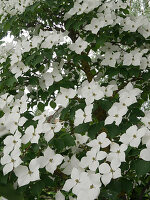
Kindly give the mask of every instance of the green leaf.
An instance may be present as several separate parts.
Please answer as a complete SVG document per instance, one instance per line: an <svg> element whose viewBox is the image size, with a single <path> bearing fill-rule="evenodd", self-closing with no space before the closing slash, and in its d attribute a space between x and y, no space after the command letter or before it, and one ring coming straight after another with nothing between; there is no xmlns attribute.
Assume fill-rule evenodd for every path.
<svg viewBox="0 0 150 200"><path fill-rule="evenodd" d="M108 131L108 133L107 133L111 140L112 139L116 137L116 136L120 135L120 131L119 127L115 125L115 123L108 125L105 126Z"/></svg>
<svg viewBox="0 0 150 200"><path fill-rule="evenodd" d="M92 139L94 139L100 130L104 125L104 122L99 122L101 123L91 125L88 131L88 136Z"/></svg>
<svg viewBox="0 0 150 200"><path fill-rule="evenodd" d="M1 109L0 112L0 118L3 117L4 113Z"/></svg>
<svg viewBox="0 0 150 200"><path fill-rule="evenodd" d="M45 186L44 182L42 181L40 181L38 182L33 185L32 184L31 190L32 194L38 196L41 194L42 190Z"/></svg>
<svg viewBox="0 0 150 200"><path fill-rule="evenodd" d="M50 105L54 110L56 107L56 103L53 101L52 102L51 100Z"/></svg>
<svg viewBox="0 0 150 200"><path fill-rule="evenodd" d="M83 134L84 133L88 131L89 127L89 123L85 123L81 124L75 127L74 132L77 133Z"/></svg>
<svg viewBox="0 0 150 200"><path fill-rule="evenodd" d="M53 141L54 146L58 151L62 151L63 150L65 146L64 142L62 138L55 138Z"/></svg>
<svg viewBox="0 0 150 200"><path fill-rule="evenodd" d="M39 84L39 80L38 77L32 76L29 78L29 84L34 85L38 85Z"/></svg>
<svg viewBox="0 0 150 200"><path fill-rule="evenodd" d="M109 189L118 193L124 192L126 193L130 193L133 187L133 185L131 181L127 179L123 178L118 179L120 180L112 180L110 184L108 186Z"/></svg>
<svg viewBox="0 0 150 200"><path fill-rule="evenodd" d="M66 147L67 145L68 147L73 146L75 145L75 141L73 137L69 134L67 134L62 137L62 138Z"/></svg>
<svg viewBox="0 0 150 200"><path fill-rule="evenodd" d="M41 102L39 102L38 105L38 109L43 112L45 107L45 105Z"/></svg>
<svg viewBox="0 0 150 200"><path fill-rule="evenodd" d="M38 55L33 59L35 59L32 64L34 65L32 66L35 66L43 61L43 55Z"/></svg>
<svg viewBox="0 0 150 200"><path fill-rule="evenodd" d="M138 176L142 176L148 174L146 173L150 172L150 162L142 160L143 159L140 159L133 161L132 165L133 163L133 167L131 168L135 169L136 172Z"/></svg>
<svg viewBox="0 0 150 200"><path fill-rule="evenodd" d="M9 200L24 200L23 195L19 192L15 190L14 189L12 185L8 184L6 185L0 184L0 195L8 199Z"/></svg>
<svg viewBox="0 0 150 200"><path fill-rule="evenodd" d="M16 78L13 76L9 78L8 78L6 82L6 84L8 87L12 87L14 84L15 83L17 82Z"/></svg>

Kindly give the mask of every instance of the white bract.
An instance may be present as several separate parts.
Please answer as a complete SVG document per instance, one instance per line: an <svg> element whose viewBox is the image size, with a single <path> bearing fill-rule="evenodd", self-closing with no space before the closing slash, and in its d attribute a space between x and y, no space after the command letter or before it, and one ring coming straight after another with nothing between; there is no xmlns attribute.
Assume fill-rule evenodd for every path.
<svg viewBox="0 0 150 200"><path fill-rule="evenodd" d="M18 178L17 180L19 187L26 185L33 181L39 180L40 179L39 172L39 165L37 161L37 159L32 159L29 164L29 167L28 167L21 165L19 166L14 170L15 174Z"/></svg>
<svg viewBox="0 0 150 200"><path fill-rule="evenodd" d="M52 149L48 147L44 152L43 155L44 153L44 157L42 159L42 167L45 167L47 171L51 173L52 174L53 174L57 167L57 166L61 164L64 158L63 156L59 154L55 154L55 153Z"/></svg>
<svg viewBox="0 0 150 200"><path fill-rule="evenodd" d="M82 52L87 48L88 44L88 43L81 38L80 37L75 41L76 42L69 45L69 49L76 52L77 54L81 54L81 52Z"/></svg>
<svg viewBox="0 0 150 200"><path fill-rule="evenodd" d="M98 149L96 148L92 148L91 150L86 153L86 157L83 157L81 160L80 166L83 168L87 168L87 167L92 171L96 171L97 167L98 169L99 164L99 160L104 160L102 159L106 158L107 154L105 151L98 151Z"/></svg>
<svg viewBox="0 0 150 200"><path fill-rule="evenodd" d="M25 131L25 133L22 138L22 143L26 144L30 141L32 143L38 143L38 141L40 137L40 133L42 132L42 128L41 125L38 125L35 129L33 126L29 126Z"/></svg>
<svg viewBox="0 0 150 200"><path fill-rule="evenodd" d="M110 146L110 153L108 155L106 160L110 162L114 159L117 159L121 162L125 162L125 152L127 149L127 145L123 144L120 145L114 142L112 142Z"/></svg>
<svg viewBox="0 0 150 200"><path fill-rule="evenodd" d="M61 86L60 91L61 92L57 95L55 103L56 102L58 104L63 105L61 106L66 107L68 105L69 101L69 99L71 99L75 97L76 93L76 91L71 88L70 89L62 88Z"/></svg>
<svg viewBox="0 0 150 200"><path fill-rule="evenodd" d="M105 132L100 133L97 137L97 139L95 139L89 142L87 145L94 148L98 148L98 150L101 148L105 148L110 145L111 141L107 138L107 136Z"/></svg>
<svg viewBox="0 0 150 200"><path fill-rule="evenodd" d="M121 123L122 119L122 117L126 114L127 110L126 106L124 106L119 103L115 103L108 111L108 116L105 121L105 125L110 124L112 124L114 121L117 126Z"/></svg>
<svg viewBox="0 0 150 200"><path fill-rule="evenodd" d="M82 122L86 123L92 121L92 114L93 104L87 106L84 108L84 112L82 109L77 110L75 113L75 118L74 125L77 126L80 124L84 123Z"/></svg>
<svg viewBox="0 0 150 200"><path fill-rule="evenodd" d="M141 142L141 138L145 135L147 131L146 127L143 127L139 129L138 128L136 125L134 125L132 126L127 129L125 134L121 135L120 140L123 143L131 146L132 147L138 147Z"/></svg>
<svg viewBox="0 0 150 200"><path fill-rule="evenodd" d="M19 156L20 156L20 151L17 149L16 149L12 151L10 155L6 154L1 158L1 164L6 166L3 167L3 174L5 175L7 174L15 168L19 166L22 162L22 161Z"/></svg>
<svg viewBox="0 0 150 200"><path fill-rule="evenodd" d="M119 168L120 164L120 162L117 162L119 161L114 159L111 163L110 165L107 163L102 163L99 167L99 171L102 176L101 175L101 180L102 182L105 186L110 183L111 179L115 179L121 177L121 169Z"/></svg>

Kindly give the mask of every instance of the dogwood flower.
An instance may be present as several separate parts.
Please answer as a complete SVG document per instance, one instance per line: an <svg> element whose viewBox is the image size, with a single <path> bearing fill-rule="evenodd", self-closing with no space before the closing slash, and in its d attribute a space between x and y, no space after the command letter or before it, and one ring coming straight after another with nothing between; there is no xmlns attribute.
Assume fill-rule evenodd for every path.
<svg viewBox="0 0 150 200"><path fill-rule="evenodd" d="M55 200L65 200L65 196L63 195L61 191L57 191L56 195L55 196Z"/></svg>
<svg viewBox="0 0 150 200"><path fill-rule="evenodd" d="M110 145L111 141L107 138L107 136L105 132L100 133L97 137L97 139L95 139L89 142L87 145L91 147L96 148L99 150L101 148L105 148Z"/></svg>
<svg viewBox="0 0 150 200"><path fill-rule="evenodd" d="M150 148L150 131L148 129L145 134L142 138L142 144L146 144L146 147L149 148Z"/></svg>
<svg viewBox="0 0 150 200"><path fill-rule="evenodd" d="M146 127L150 129L150 112L148 111L143 112L145 113L145 116L141 118L141 120L144 124Z"/></svg>
<svg viewBox="0 0 150 200"><path fill-rule="evenodd" d="M150 148L147 148L143 149L140 153L140 158L141 158L146 161L150 161Z"/></svg>
<svg viewBox="0 0 150 200"><path fill-rule="evenodd" d="M62 170L64 174L70 175L72 171L73 168L77 168L77 169L81 170L81 167L79 165L80 161L77 159L75 155L74 155L70 158L67 156L64 157L64 162L61 166L61 168L64 170Z"/></svg>
<svg viewBox="0 0 150 200"><path fill-rule="evenodd" d="M77 199L82 200L93 200L98 198L100 191L101 184L100 179L100 175L99 173L95 174L91 173L88 173L88 177L87 178L83 183L79 184L78 183L78 187L81 189L79 191L79 188L77 193L76 191Z"/></svg>
<svg viewBox="0 0 150 200"><path fill-rule="evenodd" d="M25 131L25 133L22 138L22 143L25 144L26 144L30 141L32 143L38 143L38 141L40 137L40 135L39 135L42 131L42 127L39 123L37 127L38 128L34 128L32 125L28 127Z"/></svg>
<svg viewBox="0 0 150 200"><path fill-rule="evenodd" d="M92 148L91 150L86 153L86 157L83 157L81 160L80 166L83 168L90 167L88 168L92 171L96 171L97 167L98 169L99 163L99 162L97 161L102 160L107 156L107 153L103 151L98 151L98 149L96 148Z"/></svg>
<svg viewBox="0 0 150 200"><path fill-rule="evenodd" d="M17 149L16 149L12 151L10 155L6 154L4 154L4 155L1 159L1 164L6 166L3 167L3 174L5 175L7 174L15 168L19 166L22 162L22 161L19 156L20 156L20 151Z"/></svg>
<svg viewBox="0 0 150 200"><path fill-rule="evenodd" d="M9 95L8 97L8 93L1 95L0 98L0 109L3 109L6 105L11 103L12 102L14 97L12 96L14 95Z"/></svg>
<svg viewBox="0 0 150 200"><path fill-rule="evenodd" d="M120 140L123 143L131 146L132 147L138 147L141 141L141 138L145 135L147 131L146 127L141 127L143 128L138 129L136 125L134 125L132 126L127 129L125 134L121 135Z"/></svg>
<svg viewBox="0 0 150 200"><path fill-rule="evenodd" d="M55 103L56 101L56 104L60 104L61 105L65 108L68 104L69 103L69 99L71 99L75 97L76 93L76 91L71 88L68 89L60 87L62 88L60 88L60 92L57 96L56 99Z"/></svg>
<svg viewBox="0 0 150 200"><path fill-rule="evenodd" d="M13 135L11 135L7 136L4 140L4 146L5 144L3 151L4 154L8 154L14 149L22 147L21 146L21 136L22 136L20 132L19 131L15 131L17 132Z"/></svg>
<svg viewBox="0 0 150 200"><path fill-rule="evenodd" d="M78 37L78 39L74 42L76 43L73 43L68 46L70 50L74 51L78 54L82 54L80 53L85 50L87 48L88 44L88 42L84 41L82 38Z"/></svg>
<svg viewBox="0 0 150 200"><path fill-rule="evenodd" d="M116 52L114 53L110 52L106 52L104 60L101 62L101 65L113 67L115 67L117 59L119 59L120 55L120 52Z"/></svg>
<svg viewBox="0 0 150 200"><path fill-rule="evenodd" d="M110 165L107 163L102 163L99 167L99 172L102 176L101 175L101 180L102 182L105 186L110 183L111 179L115 179L121 177L121 169L119 168L120 164L120 161L114 159L111 163Z"/></svg>
<svg viewBox="0 0 150 200"><path fill-rule="evenodd" d="M123 144L120 145L114 142L112 142L110 146L110 152L107 156L106 160L110 162L114 159L117 159L121 162L125 162L125 152L127 149L127 145Z"/></svg>
<svg viewBox="0 0 150 200"><path fill-rule="evenodd" d="M104 96L104 94L101 88L98 84L98 83L93 80L89 83L88 81L83 82L82 84L82 88L81 88L79 93L80 93L83 98L85 98L86 105L88 105L94 102L94 100L98 100L103 98Z"/></svg>
<svg viewBox="0 0 150 200"><path fill-rule="evenodd" d="M43 155L44 153L43 161L43 165L46 169L46 170L52 174L53 174L57 167L57 166L61 164L64 158L63 156L59 154L55 154L55 153L50 147L46 147L48 148L44 151Z"/></svg>
<svg viewBox="0 0 150 200"><path fill-rule="evenodd" d="M54 133L57 132L59 132L61 130L62 126L60 122L58 122L54 124L47 123L43 123L43 130L42 130L44 134L45 132L44 137L47 142L48 142L54 137Z"/></svg>
<svg viewBox="0 0 150 200"><path fill-rule="evenodd" d="M29 168L25 166L21 165L14 169L15 174L18 178L17 180L19 187L29 184L29 183L40 179L39 172L39 165L36 158L34 159L32 159L29 164Z"/></svg>
<svg viewBox="0 0 150 200"><path fill-rule="evenodd" d="M120 103L115 103L108 111L108 115L109 115L105 120L105 125L110 124L112 124L114 121L117 126L121 123L123 115L125 115L127 111L127 109L124 105L123 107Z"/></svg>
<svg viewBox="0 0 150 200"><path fill-rule="evenodd" d="M72 192L75 194L79 192L79 183L80 185L83 181L84 183L87 178L88 180L88 174L86 172L82 172L75 168L73 168L71 174L71 179L66 180L66 181L62 189L63 190L68 192L69 191L72 189Z"/></svg>
<svg viewBox="0 0 150 200"><path fill-rule="evenodd" d="M92 121L92 114L93 104L87 106L84 108L84 112L82 109L80 109L75 112L75 116L74 125L77 126L80 124L84 123L82 122L86 123Z"/></svg>

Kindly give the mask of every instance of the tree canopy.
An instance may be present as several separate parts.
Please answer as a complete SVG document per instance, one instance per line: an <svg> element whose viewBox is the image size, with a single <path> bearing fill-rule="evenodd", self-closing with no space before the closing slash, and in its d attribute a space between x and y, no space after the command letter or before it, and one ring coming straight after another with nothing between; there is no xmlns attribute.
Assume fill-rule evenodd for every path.
<svg viewBox="0 0 150 200"><path fill-rule="evenodd" d="M0 0L0 7L0 176L0 195L11 200L46 200L50 199L63 200L148 200L150 196L150 116L149 106L150 84L150 25L148 13L149 9L148 1L139 2L124 0L20 0ZM136 5L142 5L136 13ZM9 34L11 41L7 40Z"/></svg>

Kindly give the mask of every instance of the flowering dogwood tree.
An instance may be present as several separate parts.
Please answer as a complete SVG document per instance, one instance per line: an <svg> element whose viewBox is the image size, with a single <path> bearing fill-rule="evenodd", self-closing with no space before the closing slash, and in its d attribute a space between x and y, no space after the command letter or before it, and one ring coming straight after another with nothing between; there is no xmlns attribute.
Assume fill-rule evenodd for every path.
<svg viewBox="0 0 150 200"><path fill-rule="evenodd" d="M150 87L150 23L146 16L142 15L134 16L130 14L130 1L125 0L20 0L0 0L0 7L0 128L0 195L11 200L45 199L70 200L145 200L150 198L150 112L147 107L149 101ZM9 33L12 37L11 43L3 39Z"/></svg>

